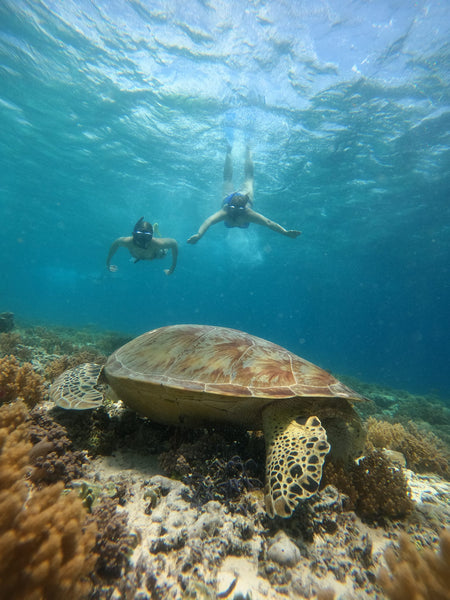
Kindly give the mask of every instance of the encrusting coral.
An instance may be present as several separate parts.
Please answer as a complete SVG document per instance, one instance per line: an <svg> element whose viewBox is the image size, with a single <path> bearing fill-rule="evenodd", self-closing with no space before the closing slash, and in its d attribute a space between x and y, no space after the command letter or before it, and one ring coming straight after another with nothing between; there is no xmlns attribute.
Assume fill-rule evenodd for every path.
<svg viewBox="0 0 450 600"><path fill-rule="evenodd" d="M98 556L95 567L95 574L103 580L110 581L121 577L126 571L129 565L129 557L132 553L132 549L135 545L135 541L129 532L127 526L127 512L117 512L117 499L103 497L98 505L93 510L93 517L97 522L101 535L97 535L97 543L95 547Z"/></svg>
<svg viewBox="0 0 450 600"><path fill-rule="evenodd" d="M30 453L30 458L34 468L30 477L33 482L39 486L46 485L60 481L67 485L73 480L84 476L84 464L88 461L85 453L74 449L72 441L68 438L66 429L57 423L40 407L35 407L30 413L30 423L29 427L30 437L33 447Z"/></svg>
<svg viewBox="0 0 450 600"><path fill-rule="evenodd" d="M391 600L450 600L450 530L446 529L441 534L439 552L435 553L429 549L417 550L406 534L401 535L399 541L399 548L397 554L391 546L386 550L385 557L389 570L385 568L381 569L378 576L378 582Z"/></svg>
<svg viewBox="0 0 450 600"><path fill-rule="evenodd" d="M43 378L33 370L33 366L29 363L25 363L21 366L15 356L7 356L0 359L0 404L13 401L20 397L29 407L33 407L45 398L45 387Z"/></svg>
<svg viewBox="0 0 450 600"><path fill-rule="evenodd" d="M65 597L77 600L87 598L92 585L89 576L97 556L91 552L95 542L95 524L87 524L87 516L80 499L74 494L62 495L64 485L59 483L37 490L26 477L31 468L29 454L30 450L28 412L25 403L20 401L0 407L0 600L58 600Z"/></svg>

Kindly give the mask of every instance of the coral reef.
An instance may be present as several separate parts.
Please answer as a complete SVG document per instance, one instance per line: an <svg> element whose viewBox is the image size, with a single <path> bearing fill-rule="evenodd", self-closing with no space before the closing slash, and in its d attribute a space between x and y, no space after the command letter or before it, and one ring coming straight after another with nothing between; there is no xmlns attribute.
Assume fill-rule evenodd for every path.
<svg viewBox="0 0 450 600"><path fill-rule="evenodd" d="M440 439L431 432L420 430L416 424L410 421L404 426L399 423L390 423L386 421L379 421L372 417L367 420L367 448L386 448L400 452L405 456L408 468L418 472L433 472L450 479L450 472L449 461L450 455L447 447Z"/></svg>
<svg viewBox="0 0 450 600"><path fill-rule="evenodd" d="M29 328L25 330L26 337L32 345L43 348L48 354L70 354L76 351L77 347L75 339L75 330L69 331L64 328L48 328L50 327L36 326L38 327ZM65 334L69 332L69 336Z"/></svg>
<svg viewBox="0 0 450 600"><path fill-rule="evenodd" d="M391 600L450 600L450 531L447 529L442 532L440 540L440 549L438 553L434 553L428 548L419 552L406 534L401 535L399 541L399 547L397 552L391 547L386 550L385 557L388 568L381 568L378 577L378 581Z"/></svg>
<svg viewBox="0 0 450 600"><path fill-rule="evenodd" d="M17 332L9 332L7 333L0 333L0 353L3 355L14 354L17 349L18 345L21 344L22 340L21 335Z"/></svg>
<svg viewBox="0 0 450 600"><path fill-rule="evenodd" d="M193 430L157 425L125 408L121 402L109 400L96 411L63 411L44 401L29 412L21 401L0 407L0 580L7 569L18 552L15 539L26 534L20 523L27 523L27 536L17 563L28 578L13 593L0 587L0 600L48 600L64 597L90 600L184 598L216 598L259 597L271 600L294 597L315 600L384 598L377 577L386 546L404 529L419 547L434 547L443 523L450 523L449 484L436 474L418 475L412 470L396 470L376 448L394 448L405 454L409 467L444 474L448 466L448 449L443 442L450 412L439 400L370 386L370 402L363 404L364 417L375 415L383 421L369 420L369 442L365 458L353 465L326 463L321 491L300 505L291 519L269 519L263 510L264 436L226 427ZM0 372L0 403L22 397L12 376L2 388L2 375L17 371L28 352L35 371L50 381L68 367L85 362L104 362L106 355L129 339L123 335L86 329L18 327L0 338L11 350ZM404 600L397 582L406 562L393 550L383 582L391 600ZM64 535L60 526L63 519L69 523L66 554L57 546ZM76 555L86 557L86 564L76 577L73 547L77 546ZM77 499L66 489L61 496L62 485L77 490ZM99 530L87 537L93 522ZM440 596L407 596L416 600ZM49 532L45 540L40 525ZM65 569L68 575L65 581L60 580ZM407 422L417 415L420 422ZM408 478L411 499L404 479Z"/></svg>
<svg viewBox="0 0 450 600"><path fill-rule="evenodd" d="M11 312L4 312L0 313L0 332L7 332L11 331L14 327L14 314Z"/></svg>
<svg viewBox="0 0 450 600"><path fill-rule="evenodd" d="M26 345L20 333L16 331L12 332L4 333L0 334L0 356L13 355L22 360L29 360L33 354L32 349Z"/></svg>
<svg viewBox="0 0 450 600"><path fill-rule="evenodd" d="M44 399L46 392L43 378L35 371L30 363L19 364L18 360L13 356L7 356L0 359L0 404L12 401L18 398L22 399L31 408Z"/></svg>
<svg viewBox="0 0 450 600"><path fill-rule="evenodd" d="M100 364L104 364L106 361L106 356L91 348L83 348L70 355L70 356L66 354L57 358L56 358L46 365L44 372L45 372L45 376L48 380L52 381L66 370L81 364L90 362Z"/></svg>
<svg viewBox="0 0 450 600"><path fill-rule="evenodd" d="M22 401L9 405L0 406L0 576L1 584L0 597L9 600L59 600L64 597L79 600L86 598L92 586L89 576L95 562L95 555L91 552L95 542L95 524L86 525L86 513L80 500L74 495L61 495L63 484L58 483L37 491L27 482L26 475L30 469L29 456L30 447L26 405Z"/></svg>
<svg viewBox="0 0 450 600"><path fill-rule="evenodd" d="M23 329L18 328L21 332L22 336L31 347L43 349L47 354L54 355L71 355L83 348L88 349L108 355L113 351L131 339L130 337L123 334L112 332L101 332L90 328L76 329L65 327L36 326Z"/></svg>
<svg viewBox="0 0 450 600"><path fill-rule="evenodd" d="M380 451L374 451L356 463L346 465L327 462L323 471L322 485L330 484L334 485L350 499L348 508L352 508L363 519L370 522L383 520L385 518L404 518L413 508L405 478L400 470L396 470Z"/></svg>
<svg viewBox="0 0 450 600"><path fill-rule="evenodd" d="M415 395L405 390L393 389L361 381L355 378L342 375L341 380L369 400L357 408L364 420L371 416L383 421L403 423L406 427L410 421L420 425L421 431L430 431L441 439L449 449L450 445L450 407L448 401L432 393L425 395Z"/></svg>

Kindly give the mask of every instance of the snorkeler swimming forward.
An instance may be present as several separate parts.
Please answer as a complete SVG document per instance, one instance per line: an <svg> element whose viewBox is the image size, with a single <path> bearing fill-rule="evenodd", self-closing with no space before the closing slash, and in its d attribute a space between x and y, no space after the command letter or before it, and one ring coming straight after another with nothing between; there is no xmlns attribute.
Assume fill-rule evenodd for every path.
<svg viewBox="0 0 450 600"><path fill-rule="evenodd" d="M112 244L109 251L106 263L108 270L112 272L117 271L119 267L110 264L111 259L119 247L125 247L135 259L135 263L141 260L151 260L164 258L170 248L172 252L172 264L170 268L163 271L169 276L175 269L177 261L178 247L176 240L171 238L154 238L154 227L142 217L141 217L134 227L132 236L118 238Z"/></svg>
<svg viewBox="0 0 450 600"><path fill-rule="evenodd" d="M241 192L233 191L233 186L232 177L233 173L231 153L232 147L228 146L224 167L223 182L223 196L224 198L221 209L206 219L199 228L198 232L190 237L187 241L191 244L197 243L211 225L224 221L225 226L231 228L235 227L242 228L247 228L250 223L254 223L265 226L274 231L291 238L295 238L302 233L297 230L288 230L259 213L255 212L252 208L253 200L253 186L254 172L253 163L249 147L247 146L246 151L244 175L244 184Z"/></svg>

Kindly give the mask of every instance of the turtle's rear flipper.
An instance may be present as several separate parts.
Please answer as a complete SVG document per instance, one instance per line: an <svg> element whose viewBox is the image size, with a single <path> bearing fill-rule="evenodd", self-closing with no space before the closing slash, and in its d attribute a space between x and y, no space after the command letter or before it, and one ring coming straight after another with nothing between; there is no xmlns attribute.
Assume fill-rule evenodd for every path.
<svg viewBox="0 0 450 600"><path fill-rule="evenodd" d="M72 409L81 410L97 408L102 405L105 393L103 384L99 383L99 378L103 370L103 366L95 363L86 363L77 366L64 372L55 380L50 389L50 399L58 406L65 409Z"/></svg>
<svg viewBox="0 0 450 600"><path fill-rule="evenodd" d="M270 517L277 515L283 517L290 517L299 501L309 497L318 491L325 457L330 449L325 430L322 426L318 417L312 416L306 419L296 418L286 412L273 410L263 414L267 461L266 466L267 489L266 498L266 509Z"/></svg>

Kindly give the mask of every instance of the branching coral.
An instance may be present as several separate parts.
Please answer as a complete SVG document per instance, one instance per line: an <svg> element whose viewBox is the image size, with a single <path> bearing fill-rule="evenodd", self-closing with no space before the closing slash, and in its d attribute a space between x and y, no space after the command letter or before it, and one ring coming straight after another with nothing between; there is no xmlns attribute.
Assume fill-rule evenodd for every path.
<svg viewBox="0 0 450 600"><path fill-rule="evenodd" d="M25 477L30 468L29 461L30 447L26 405L22 401L0 407L0 599L11 600L58 600L64 597L80 600L86 598L92 585L88 577L97 557L91 552L95 542L95 525L86 526L86 513L80 500L74 495L61 495L63 484L59 483L40 490L35 490Z"/></svg>
<svg viewBox="0 0 450 600"><path fill-rule="evenodd" d="M44 379L35 371L30 363L25 363L21 366L14 356L7 356L0 359L0 404L20 398L30 407L34 406L39 402L43 400L45 395Z"/></svg>
<svg viewBox="0 0 450 600"><path fill-rule="evenodd" d="M445 529L441 535L439 553L433 553L429 548L419 552L405 533L400 536L398 554L391 547L385 553L385 557L389 570L382 568L379 573L378 581L391 600L450 600L450 531Z"/></svg>
<svg viewBox="0 0 450 600"><path fill-rule="evenodd" d="M404 426L398 422L394 424L384 421L379 421L372 417L367 420L367 443L369 448L386 448L401 452L405 456L408 468L418 472L433 472L448 478L450 476L449 459L448 453L443 442L431 432L425 431L420 431L416 424L409 422Z"/></svg>

